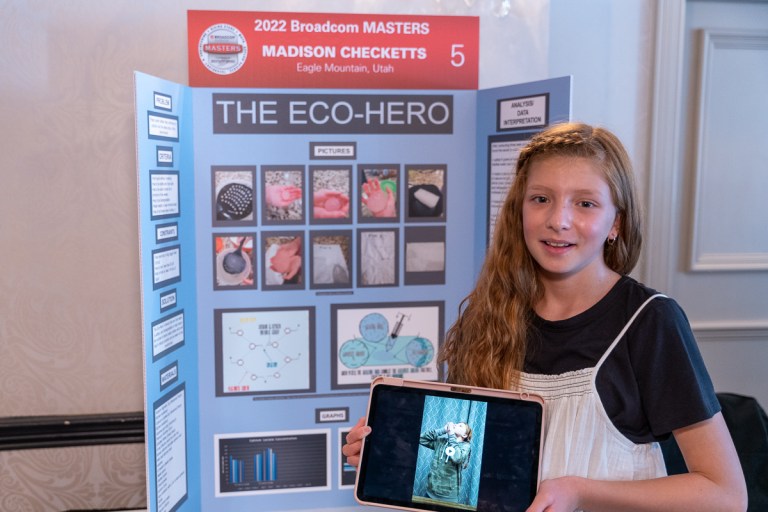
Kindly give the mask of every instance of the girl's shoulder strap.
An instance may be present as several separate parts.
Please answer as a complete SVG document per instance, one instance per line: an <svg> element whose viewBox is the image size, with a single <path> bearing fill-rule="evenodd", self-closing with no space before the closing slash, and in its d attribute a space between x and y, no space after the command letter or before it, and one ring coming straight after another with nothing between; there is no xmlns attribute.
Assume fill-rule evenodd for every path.
<svg viewBox="0 0 768 512"><path fill-rule="evenodd" d="M656 293L648 298L640 305L615 338L597 363L594 374L598 373L597 371L619 342L623 338L627 331L647 305L653 300L657 298L667 298L667 296L660 293Z"/></svg>

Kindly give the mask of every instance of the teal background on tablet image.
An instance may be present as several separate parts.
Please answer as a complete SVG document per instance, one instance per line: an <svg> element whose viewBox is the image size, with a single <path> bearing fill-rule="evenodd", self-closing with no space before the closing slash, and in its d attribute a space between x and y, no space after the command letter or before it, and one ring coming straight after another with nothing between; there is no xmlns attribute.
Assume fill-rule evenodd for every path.
<svg viewBox="0 0 768 512"><path fill-rule="evenodd" d="M476 508L480 477L487 403L480 401L431 396L425 398L423 418L413 494L415 502L420 496L439 500L444 499ZM463 442L455 442L456 436L446 430L446 425L463 423L469 427L469 434ZM436 496L429 489L433 486L449 487L451 496L449 498ZM451 490L455 487L455 493Z"/></svg>

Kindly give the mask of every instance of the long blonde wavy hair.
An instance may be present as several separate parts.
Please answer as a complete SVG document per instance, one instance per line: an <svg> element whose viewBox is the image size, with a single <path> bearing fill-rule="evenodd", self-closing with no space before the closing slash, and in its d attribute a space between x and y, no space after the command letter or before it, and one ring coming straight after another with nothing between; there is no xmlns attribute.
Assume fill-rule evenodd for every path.
<svg viewBox="0 0 768 512"><path fill-rule="evenodd" d="M528 180L528 172L532 162L555 156L590 158L600 168L609 186L620 220L617 240L604 244L604 259L609 268L622 275L629 273L637 263L642 245L642 216L637 202L633 173L627 152L617 137L607 130L581 123L562 123L554 126L534 136L519 154L514 181L498 214L492 241L474 289L459 305L459 318L448 331L439 357L440 363L448 363L448 382L504 389L516 386L524 364L529 331L535 305L543 294L537 267L524 242L522 222L522 204Z"/></svg>

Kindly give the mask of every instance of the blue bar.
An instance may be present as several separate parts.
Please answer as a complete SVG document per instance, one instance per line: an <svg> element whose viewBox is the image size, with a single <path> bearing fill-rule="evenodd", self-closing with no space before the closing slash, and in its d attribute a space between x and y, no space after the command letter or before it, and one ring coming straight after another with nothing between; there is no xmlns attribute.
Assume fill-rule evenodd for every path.
<svg viewBox="0 0 768 512"><path fill-rule="evenodd" d="M277 456L273 451L273 481L276 481L278 477L278 471Z"/></svg>

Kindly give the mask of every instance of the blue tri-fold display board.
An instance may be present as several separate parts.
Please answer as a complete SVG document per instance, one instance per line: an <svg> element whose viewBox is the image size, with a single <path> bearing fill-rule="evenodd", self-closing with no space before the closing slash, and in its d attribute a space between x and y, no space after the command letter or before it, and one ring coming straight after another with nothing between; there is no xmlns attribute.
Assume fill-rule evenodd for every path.
<svg viewBox="0 0 768 512"><path fill-rule="evenodd" d="M495 212L512 178L517 152L534 131L570 117L571 77L477 91L427 90L197 89L136 72L135 81L149 510L163 512L178 510L341 510L355 507L352 490L356 473L340 455L345 433L365 414L370 380L379 375L431 380L444 378L436 357L446 330L456 318L460 302L471 289L489 240Z"/></svg>

